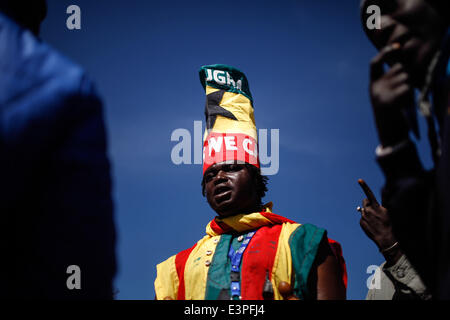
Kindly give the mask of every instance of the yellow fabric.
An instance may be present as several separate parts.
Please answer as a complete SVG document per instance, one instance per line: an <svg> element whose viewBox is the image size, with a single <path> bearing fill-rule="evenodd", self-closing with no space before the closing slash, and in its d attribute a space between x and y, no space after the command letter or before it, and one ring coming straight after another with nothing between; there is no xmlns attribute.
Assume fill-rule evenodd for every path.
<svg viewBox="0 0 450 320"><path fill-rule="evenodd" d="M185 300L204 300L205 296L207 278L209 267L206 262L212 262L212 258L214 254L216 246L220 239L220 236L212 236L207 235L197 243L197 245L191 253L186 263L184 276L185 282ZM208 250L212 254L207 255Z"/></svg>
<svg viewBox="0 0 450 320"><path fill-rule="evenodd" d="M220 103L220 106L229 111L235 116L238 121L221 116L217 116L214 126L211 130L212 132L229 133L240 133L245 134L253 138L257 141L257 135L254 116L254 110L251 101L246 97L244 95L231 92L225 92ZM220 90L207 85L206 90L206 95ZM209 132L206 129L203 140L207 138Z"/></svg>
<svg viewBox="0 0 450 320"><path fill-rule="evenodd" d="M284 223L279 237L277 250L272 270L271 281L273 287L275 300L282 300L282 297L278 290L278 285L283 281L291 284L293 279L292 261L291 250L289 244L289 239L292 233L301 225L296 223L294 224L288 223Z"/></svg>
<svg viewBox="0 0 450 320"><path fill-rule="evenodd" d="M247 214L240 214L229 217L223 218L216 218L216 222L221 222L226 224L238 232L242 232L258 228L262 226L272 224L270 220L265 217L258 212ZM211 222L206 226L206 231L207 235L214 236L218 235L211 227ZM272 206L272 202L270 202L263 206L263 210L271 213Z"/></svg>
<svg viewBox="0 0 450 320"><path fill-rule="evenodd" d="M176 255L174 255L169 258L163 262L157 265L157 277L155 280L154 284L156 296L157 300L162 300L169 296L173 301L177 298L179 283L179 281L175 265L175 259Z"/></svg>
<svg viewBox="0 0 450 320"><path fill-rule="evenodd" d="M208 259L211 263L217 245L220 240L220 236L213 231L208 223L206 230L207 234L202 239L198 241L196 246L192 251L186 262L184 275L185 283L185 300L203 300L205 297L205 292L209 267L206 263ZM278 285L283 281L289 283L293 283L293 276L291 250L289 244L289 239L291 235L301 224L295 223L283 223L278 242L277 250L271 274L271 280L274 292L274 300L281 300L282 298L278 290ZM167 297L174 299L178 298L177 297L179 282L175 266L175 255L157 265L157 277L155 281L155 289L158 300ZM245 215L238 215L221 219L219 220L230 226L235 230L241 232L252 229L271 224L269 220L258 212ZM263 207L266 212L272 212L272 203L270 202Z"/></svg>
<svg viewBox="0 0 450 320"><path fill-rule="evenodd" d="M271 273L271 280L274 291L274 300L281 300L282 297L278 290L278 285L283 281L291 284L293 279L291 250L289 244L289 239L291 235L302 224L294 223L284 223L279 237L277 251ZM254 213L238 215L217 220L226 224L238 232L242 232L271 224L270 220L261 215L258 211ZM273 203L269 202L262 208L267 212L273 213L272 212ZM217 235L211 228L209 223L205 232L210 235Z"/></svg>

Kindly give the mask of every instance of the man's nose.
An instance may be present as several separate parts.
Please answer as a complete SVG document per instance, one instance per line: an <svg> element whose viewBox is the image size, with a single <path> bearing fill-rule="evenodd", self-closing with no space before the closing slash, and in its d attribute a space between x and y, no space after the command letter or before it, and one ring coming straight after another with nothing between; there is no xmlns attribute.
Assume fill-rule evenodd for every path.
<svg viewBox="0 0 450 320"><path fill-rule="evenodd" d="M222 170L219 170L216 175L215 184L218 184L224 181L224 180L228 180L228 178L226 174L226 171Z"/></svg>

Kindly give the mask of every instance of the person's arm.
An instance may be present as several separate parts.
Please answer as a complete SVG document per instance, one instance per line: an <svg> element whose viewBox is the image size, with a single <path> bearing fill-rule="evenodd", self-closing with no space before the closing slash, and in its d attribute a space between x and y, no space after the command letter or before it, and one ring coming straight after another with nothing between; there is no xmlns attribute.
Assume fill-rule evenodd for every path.
<svg viewBox="0 0 450 320"><path fill-rule="evenodd" d="M358 181L368 198L363 200L363 207L358 210L362 213L360 223L361 227L368 237L375 243L386 260L382 267L383 271L392 283L395 288L395 292L393 299L402 299L407 298L412 299L417 298L426 300L432 298L419 275L405 255L393 233L391 220L388 210L379 204L371 189L367 185L363 179ZM375 290L383 290L387 293L390 293L392 289L389 284L389 288L371 289L368 295L368 299L375 296Z"/></svg>
<svg viewBox="0 0 450 320"><path fill-rule="evenodd" d="M342 277L342 271L337 259L332 251L328 242L328 238L324 236L321 242L315 259L308 277L308 284L309 298L312 298L316 300L342 300L346 299L346 289ZM282 282L278 285L278 289L284 300L301 300L293 293L293 289L287 282Z"/></svg>
<svg viewBox="0 0 450 320"><path fill-rule="evenodd" d="M393 299L414 299L429 300L431 299L431 295L421 278L408 259L403 253L398 259L395 264L389 266L385 264L382 270L392 282L397 289Z"/></svg>
<svg viewBox="0 0 450 320"><path fill-rule="evenodd" d="M310 293L310 296L318 300L346 300L346 289L342 279L341 269L338 262L329 245L326 237L324 237L322 241L315 261L308 279L308 285ZM281 282L278 287L278 289L284 300L301 300L296 296L294 295L292 287L287 282Z"/></svg>
<svg viewBox="0 0 450 320"><path fill-rule="evenodd" d="M313 282L312 286L315 286L315 292L317 300L341 300L346 299L346 290L342 280L341 270L339 264L328 243L327 237L324 237L320 245L314 266L310 277Z"/></svg>
<svg viewBox="0 0 450 320"><path fill-rule="evenodd" d="M409 81L409 77L402 64L398 62L400 45L395 43L382 49L372 60L370 66L370 99L380 145L376 149L377 161L383 171L386 181L383 191L383 205L391 211L391 206L399 203L400 192L411 184L420 183L425 172L418 156L415 145L409 138L409 125L404 110L414 105L414 91ZM387 64L391 65L386 72L383 67ZM416 197L413 201L421 201Z"/></svg>

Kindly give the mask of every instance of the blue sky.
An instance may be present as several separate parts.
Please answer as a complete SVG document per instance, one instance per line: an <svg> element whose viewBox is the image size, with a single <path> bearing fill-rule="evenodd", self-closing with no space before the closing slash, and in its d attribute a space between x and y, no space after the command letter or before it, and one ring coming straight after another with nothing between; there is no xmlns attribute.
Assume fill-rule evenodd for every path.
<svg viewBox="0 0 450 320"><path fill-rule="evenodd" d="M288 1L171 1L107 0L87 1L48 0L49 8L48 16L42 27L41 38L85 68L95 82L104 101L114 188L115 217L118 234L117 252L119 269L115 282L119 299L154 299L153 281L156 275L156 264L176 253L191 246L204 235L206 225L214 216L201 192L202 165L174 165L171 160L171 150L177 144L169 139L176 128L186 128L193 134L194 120L204 120L205 95L198 78L198 70L202 65L220 63L232 65L240 69L247 75L254 101L257 128L280 129L280 168L277 174L269 177L269 191L264 200L274 202L273 211L301 223L312 223L328 230L329 236L342 244L349 274L348 299L364 299L366 294L367 266L384 262L376 247L365 235L359 225L359 215L355 209L364 197L357 183L357 178L364 178L379 197L383 177L375 161L374 151L377 141L368 95L368 62L376 53L361 29L359 17L359 0L337 1ZM66 25L66 7L76 3L81 9L81 30L67 30ZM422 142L420 147L425 163L429 163L428 151Z"/></svg>

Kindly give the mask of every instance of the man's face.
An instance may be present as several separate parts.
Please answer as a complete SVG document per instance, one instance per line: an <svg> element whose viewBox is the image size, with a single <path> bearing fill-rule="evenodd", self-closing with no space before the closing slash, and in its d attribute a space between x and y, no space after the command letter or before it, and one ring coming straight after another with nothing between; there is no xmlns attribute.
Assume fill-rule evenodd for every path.
<svg viewBox="0 0 450 320"><path fill-rule="evenodd" d="M416 86L421 86L425 76L427 68L443 37L447 25L444 18L425 0L366 0L363 5L363 23L365 30L374 44L379 50L396 42L402 46L396 61L389 62L391 65L398 62L402 63L411 77ZM375 5L379 6L381 13L381 29L375 29L371 30L367 29L366 22L369 14L366 14L368 6Z"/></svg>
<svg viewBox="0 0 450 320"><path fill-rule="evenodd" d="M237 214L244 213L248 213L256 207L259 203L253 178L244 164L230 164L222 163L212 165L205 173L204 177L205 181L205 188L207 201L215 212L223 217L231 216Z"/></svg>

